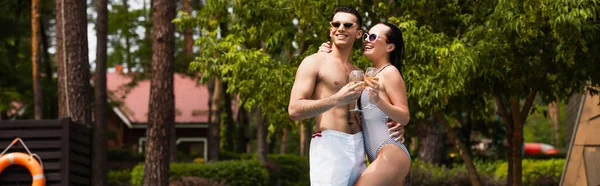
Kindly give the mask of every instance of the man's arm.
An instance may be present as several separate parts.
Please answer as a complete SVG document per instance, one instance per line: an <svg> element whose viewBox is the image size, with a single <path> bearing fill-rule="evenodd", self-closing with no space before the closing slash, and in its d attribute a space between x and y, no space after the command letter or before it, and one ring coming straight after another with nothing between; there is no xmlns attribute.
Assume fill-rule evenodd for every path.
<svg viewBox="0 0 600 186"><path fill-rule="evenodd" d="M347 104L351 101L357 98L360 92L356 88L362 85L357 84L352 86L345 85L339 92L328 97L316 100L312 100L311 98L314 92L314 89L318 79L318 71L319 65L318 56L312 55L303 60L296 73L296 78L291 92L288 110L289 115L292 120L299 120L314 117L338 105Z"/></svg>
<svg viewBox="0 0 600 186"><path fill-rule="evenodd" d="M297 70L294 84L292 88L288 110L289 115L292 120L300 120L313 117L334 107L337 102L333 96L318 100L310 100L318 79L318 72L319 64L317 63L316 56L312 55L304 59Z"/></svg>

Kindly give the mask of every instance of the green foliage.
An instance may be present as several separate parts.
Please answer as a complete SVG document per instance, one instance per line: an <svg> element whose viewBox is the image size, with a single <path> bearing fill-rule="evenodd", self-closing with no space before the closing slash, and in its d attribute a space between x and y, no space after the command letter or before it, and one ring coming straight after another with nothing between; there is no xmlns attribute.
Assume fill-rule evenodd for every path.
<svg viewBox="0 0 600 186"><path fill-rule="evenodd" d="M256 159L256 153L238 153L226 151L221 150L219 154L219 159L222 160L247 160Z"/></svg>
<svg viewBox="0 0 600 186"><path fill-rule="evenodd" d="M412 185L421 185L425 186L430 185L470 185L466 172L464 169L459 170L457 169L450 169L442 166L438 166L415 159L411 162L410 179Z"/></svg>
<svg viewBox="0 0 600 186"><path fill-rule="evenodd" d="M562 159L536 160L525 159L522 161L523 173L523 181L524 185L558 185L566 160ZM508 163L503 163L496 169L495 174L496 178L501 179L505 179L507 175L508 169Z"/></svg>
<svg viewBox="0 0 600 186"><path fill-rule="evenodd" d="M304 157L293 155L273 155L275 154L267 156L271 160L276 166L276 170L272 172L273 176L281 180L281 185L298 186L310 185L309 168L309 164L308 157Z"/></svg>
<svg viewBox="0 0 600 186"><path fill-rule="evenodd" d="M419 118L423 118L433 110L444 108L447 103L449 97L458 96L465 93L470 79L478 67L472 58L470 49L464 43L457 39L450 38L443 33L434 33L431 27L427 26L417 26L417 22L413 20L404 20L404 18L397 18L393 17L389 20L403 29L406 48L405 67L402 71L404 79L407 84L407 91L410 105L414 115Z"/></svg>
<svg viewBox="0 0 600 186"><path fill-rule="evenodd" d="M269 154L268 157L272 164L271 169L268 169L269 173L271 177L271 181L280 180L283 185L294 185L301 186L310 184L309 174L309 166L308 157L301 157L301 156L285 154L286 155L278 154ZM226 161L231 160L240 161L251 160L256 161L257 157L256 153L236 153L224 151L221 151L219 158Z"/></svg>
<svg viewBox="0 0 600 186"><path fill-rule="evenodd" d="M108 160L111 161L131 162L140 162L144 161L144 154L142 154L132 150L120 148L116 148L112 149L109 149L107 155Z"/></svg>
<svg viewBox="0 0 600 186"><path fill-rule="evenodd" d="M320 44L326 40L328 26L326 21L331 18L329 12L321 10L332 10L334 5L319 1L302 1L298 0L280 1L273 0L265 1L254 0L239 2L217 0L208 2L195 18L182 13L174 22L182 29L196 26L201 28L203 34L196 42L202 49L195 61L190 64L190 68L203 74L202 82L213 77L221 78L228 86L227 93L239 95L243 102L243 106L250 110L254 107L260 107L264 115L268 117L269 124L287 127L293 124L287 113L287 105L297 66L304 56L315 51Z"/></svg>
<svg viewBox="0 0 600 186"><path fill-rule="evenodd" d="M411 184L416 185L430 186L439 185L471 185L464 164L456 164L451 168L435 165L415 159L411 163L411 169L410 173L411 179ZM541 160L525 159L523 162L523 177L524 185L529 185L533 186L540 185L558 185L565 161L564 159L555 159ZM477 160L474 162L483 185L506 185L505 181L507 173L508 164L503 161L485 161Z"/></svg>
<svg viewBox="0 0 600 186"><path fill-rule="evenodd" d="M267 185L269 178L269 173L258 160L239 160L237 161L224 161L208 163L175 163L171 164L169 173L171 178L176 179L185 176L191 176L226 181L228 185L235 186L262 186ZM144 171L143 164L136 166L131 173L131 185L141 185L143 178L143 173Z"/></svg>
<svg viewBox="0 0 600 186"><path fill-rule="evenodd" d="M0 117L10 111L9 119L32 119L34 108L32 71L31 48L31 1L22 1L0 0L0 10L3 14L0 17L0 24L4 28L0 32L0 74ZM56 107L50 104L56 103L56 82L45 77L46 64L53 70L53 58L40 45L39 51L41 56L42 72L42 83L44 99L45 104L43 108L44 118L50 118L55 117L55 113ZM40 20L44 27L40 32L44 33L50 37L52 29L49 30L50 20L54 18L55 1L40 1ZM23 113L13 113L18 111ZM14 105L18 103L21 105Z"/></svg>
<svg viewBox="0 0 600 186"><path fill-rule="evenodd" d="M108 185L113 186L127 186L131 185L129 183L131 179L131 170L109 170L108 175Z"/></svg>
<svg viewBox="0 0 600 186"><path fill-rule="evenodd" d="M558 149L562 152L566 152L567 148L566 147L565 141L566 136L565 131L565 127L559 127L559 140L555 144L554 135L555 137L555 132L553 128L553 121L549 118L548 113L548 106L538 106L528 119L524 128L524 138L525 142L537 142L544 143L552 145ZM565 116L566 105L562 104L560 105L561 111L561 119L564 120ZM565 123L564 121L561 121L561 125Z"/></svg>

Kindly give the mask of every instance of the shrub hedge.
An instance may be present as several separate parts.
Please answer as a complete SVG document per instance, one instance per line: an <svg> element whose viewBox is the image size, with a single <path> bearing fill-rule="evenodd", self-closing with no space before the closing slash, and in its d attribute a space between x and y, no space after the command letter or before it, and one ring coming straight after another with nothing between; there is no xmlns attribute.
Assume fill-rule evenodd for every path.
<svg viewBox="0 0 600 186"><path fill-rule="evenodd" d="M269 174L266 168L264 168L260 162L256 160L233 160L231 161L224 161L209 163L172 163L170 166L170 174L172 179L177 179L184 176L189 176L205 178L215 180L224 181L231 186L268 186ZM135 167L131 173L131 185L142 185L144 168L143 164L140 164Z"/></svg>
<svg viewBox="0 0 600 186"><path fill-rule="evenodd" d="M269 155L270 164L262 165L253 154L239 154L231 153L226 155L231 160L205 163L177 163L171 164L170 171L171 179L176 180L185 177L194 177L223 182L228 185L234 186L241 185L247 186L281 185L300 186L309 185L309 168L308 157L303 157L292 155ZM463 164L456 164L451 167L440 166L427 163L414 158L411 164L410 181L412 185L427 186L443 186L470 185L470 183L466 169ZM558 185L565 161L564 159L523 159L523 185ZM503 161L489 161L477 160L475 164L483 185L505 185L508 164ZM130 185L141 185L143 178L143 164L139 164L131 172ZM127 178L124 171L111 173L109 178L121 181ZM115 182L109 182L113 185L120 185ZM232 160L238 157L242 160Z"/></svg>

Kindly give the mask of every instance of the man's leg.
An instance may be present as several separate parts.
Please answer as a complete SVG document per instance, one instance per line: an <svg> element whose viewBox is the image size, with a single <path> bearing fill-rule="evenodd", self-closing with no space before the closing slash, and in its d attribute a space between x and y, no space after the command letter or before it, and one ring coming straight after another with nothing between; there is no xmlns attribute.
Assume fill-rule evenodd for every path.
<svg viewBox="0 0 600 186"><path fill-rule="evenodd" d="M353 169L354 163L352 163L354 160L353 155L348 144L348 134L335 131L328 131L322 131L322 136L318 136L313 135L314 137L311 141L309 162L310 160L310 178L312 186L333 186L348 185Z"/></svg>

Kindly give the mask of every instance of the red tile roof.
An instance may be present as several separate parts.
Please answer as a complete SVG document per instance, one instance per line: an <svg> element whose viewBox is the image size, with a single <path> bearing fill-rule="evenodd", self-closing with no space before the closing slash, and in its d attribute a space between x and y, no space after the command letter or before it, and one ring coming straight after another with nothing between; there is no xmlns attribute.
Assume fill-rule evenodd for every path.
<svg viewBox="0 0 600 186"><path fill-rule="evenodd" d="M124 114L131 123L136 124L140 124L147 123L147 119L150 89L150 80L145 80L139 81L135 87L130 87L126 86L131 82L131 77L114 72L109 72L107 75L107 86L109 97L113 102L117 102L119 110ZM207 86L198 84L198 81L182 74L174 74L174 87L176 115L175 120L176 123L208 123L208 108L209 94ZM237 108L237 104L232 104L232 108Z"/></svg>

